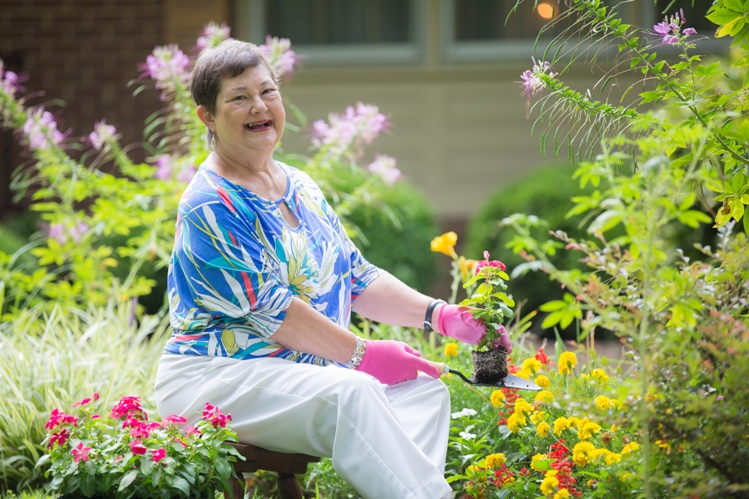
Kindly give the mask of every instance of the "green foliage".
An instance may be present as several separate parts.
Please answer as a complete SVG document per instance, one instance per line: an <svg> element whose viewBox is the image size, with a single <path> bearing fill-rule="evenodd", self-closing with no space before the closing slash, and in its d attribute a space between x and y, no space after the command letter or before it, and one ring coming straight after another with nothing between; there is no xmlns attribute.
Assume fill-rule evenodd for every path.
<svg viewBox="0 0 749 499"><path fill-rule="evenodd" d="M591 191L580 189L579 183L572 179L573 168L568 165L553 165L533 170L527 175L502 187L491 196L478 211L468 226L466 256L479 257L485 249L505 263L513 278L512 295L526 313L537 309L545 302L562 298L563 290L553 284L544 272L518 272L529 265L522 257L507 250L514 237L512 232L502 228L498 222L518 212L534 216L546 221L544 225L533 228L534 237L543 238L548 230L561 230L576 238L586 233L580 226L584 215L565 216L574 206L572 197ZM558 268L584 268L576 255L561 250L561 244L553 243L548 247L550 261Z"/></svg>
<svg viewBox="0 0 749 499"><path fill-rule="evenodd" d="M124 394L144 394L147 407L154 407L152 387L161 346L169 335L167 322L156 317L145 318L140 324L134 320L134 312L129 302L119 304L113 301L105 306L80 309L56 307L47 312L39 308L22 311L11 321L0 323L0 412L0 490L40 486L44 469L34 466L44 452L45 424L52 407L68 407L78 400L95 392L99 393L103 404L113 404Z"/></svg>

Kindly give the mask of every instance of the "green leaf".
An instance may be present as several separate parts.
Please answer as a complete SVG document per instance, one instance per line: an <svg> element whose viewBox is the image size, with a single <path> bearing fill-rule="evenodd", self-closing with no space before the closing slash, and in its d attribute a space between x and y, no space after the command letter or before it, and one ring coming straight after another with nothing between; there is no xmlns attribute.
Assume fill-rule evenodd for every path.
<svg viewBox="0 0 749 499"><path fill-rule="evenodd" d="M677 217L680 222L692 228L698 228L700 223L710 223L711 219L708 215L700 211L696 210L690 210L679 214Z"/></svg>
<svg viewBox="0 0 749 499"><path fill-rule="evenodd" d="M222 478L228 479L231 474L231 466L225 461L220 459L215 462L215 466L218 473Z"/></svg>
<svg viewBox="0 0 749 499"><path fill-rule="evenodd" d="M739 13L744 13L745 9L743 5L742 0L723 0L724 7Z"/></svg>
<svg viewBox="0 0 749 499"><path fill-rule="evenodd" d="M551 312L567 308L568 303L562 300L555 300L542 304L539 308L540 310L546 312Z"/></svg>
<svg viewBox="0 0 749 499"><path fill-rule="evenodd" d="M718 25L725 25L732 22L741 17L741 13L726 9L716 9L714 12L706 16L709 20Z"/></svg>
<svg viewBox="0 0 749 499"><path fill-rule="evenodd" d="M737 222L743 217L745 210L744 205L739 197L733 197L728 200L729 205L731 208L731 215Z"/></svg>
<svg viewBox="0 0 749 499"><path fill-rule="evenodd" d="M83 493L86 497L90 497L94 495L97 487L97 482L94 476L88 474L84 474L80 482L80 488Z"/></svg>
<svg viewBox="0 0 749 499"><path fill-rule="evenodd" d="M560 321L564 316L566 312L558 311L550 314L545 318L541 326L543 329L547 329L555 325L560 322Z"/></svg>
<svg viewBox="0 0 749 499"><path fill-rule="evenodd" d="M749 66L749 55L746 55L741 57L736 61L732 64L736 67L744 67Z"/></svg>
<svg viewBox="0 0 749 499"><path fill-rule="evenodd" d="M183 478L179 476L173 476L173 482L172 486L177 489L184 493L186 496L190 496L190 486L187 481Z"/></svg>
<svg viewBox="0 0 749 499"><path fill-rule="evenodd" d="M120 484L118 488L118 492L122 492L124 490L133 483L138 474L138 470L134 469L129 472L122 477Z"/></svg>
<svg viewBox="0 0 749 499"><path fill-rule="evenodd" d="M743 220L743 224L744 230L746 234L749 234L749 217L745 216L744 216Z"/></svg>

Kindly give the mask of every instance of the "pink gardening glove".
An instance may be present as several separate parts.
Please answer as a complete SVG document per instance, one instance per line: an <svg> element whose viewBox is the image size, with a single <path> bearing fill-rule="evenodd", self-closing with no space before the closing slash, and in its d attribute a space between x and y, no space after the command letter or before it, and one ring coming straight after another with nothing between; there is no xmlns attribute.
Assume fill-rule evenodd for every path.
<svg viewBox="0 0 749 499"><path fill-rule="evenodd" d="M411 380L417 378L417 371L422 371L434 378L439 378L441 374L437 368L427 361L420 358L421 353L413 349L405 343L393 340L366 340L366 350L361 362L354 370L367 373L385 385L392 385L407 380Z"/></svg>
<svg viewBox="0 0 749 499"><path fill-rule="evenodd" d="M484 335L486 330L486 325L480 320L475 318L468 307L448 304L441 306L438 312L437 323L438 331L442 334L456 339L465 343L476 345L480 342ZM509 354L512 350L508 334L504 327L500 325L498 329L500 335L495 342L495 346L503 345Z"/></svg>

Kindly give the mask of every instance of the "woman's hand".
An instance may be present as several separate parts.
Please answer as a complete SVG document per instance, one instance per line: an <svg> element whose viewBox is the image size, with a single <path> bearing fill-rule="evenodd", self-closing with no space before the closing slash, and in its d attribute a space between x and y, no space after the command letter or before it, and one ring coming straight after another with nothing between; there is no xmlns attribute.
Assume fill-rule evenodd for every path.
<svg viewBox="0 0 749 499"><path fill-rule="evenodd" d="M486 325L480 320L475 318L468 307L448 304L442 306L438 309L437 322L437 330L442 334L456 339L462 342L470 344L477 345L485 335L486 329ZM503 345L508 353L512 353L512 349L509 337L503 326L496 331L500 334L495 342L495 346Z"/></svg>
<svg viewBox="0 0 749 499"><path fill-rule="evenodd" d="M441 374L437 368L426 360L420 358L421 353L413 349L405 343L393 340L366 340L366 350L361 362L355 370L369 374L382 383L389 385L416 378L418 371L422 371L434 378L439 378Z"/></svg>

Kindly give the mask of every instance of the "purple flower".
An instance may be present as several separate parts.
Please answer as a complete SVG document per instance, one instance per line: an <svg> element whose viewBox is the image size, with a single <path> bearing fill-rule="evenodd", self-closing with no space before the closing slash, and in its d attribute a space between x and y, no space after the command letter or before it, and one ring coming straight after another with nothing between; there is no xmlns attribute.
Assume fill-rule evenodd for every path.
<svg viewBox="0 0 749 499"><path fill-rule="evenodd" d="M45 150L60 144L64 138L64 134L57 130L57 124L53 116L41 106L35 109L30 109L27 114L27 119L22 129L30 148L35 149Z"/></svg>
<svg viewBox="0 0 749 499"><path fill-rule="evenodd" d="M294 67L299 65L301 57L290 49L291 43L289 39L283 38L271 37L269 34L266 38L266 43L258 47L259 50L277 74L281 76L291 77L294 71Z"/></svg>
<svg viewBox="0 0 749 499"><path fill-rule="evenodd" d="M681 41L680 34L682 35L684 39L692 35L696 35L697 31L693 28L687 28L681 31L681 27L686 23L686 18L684 17L683 8L679 12L670 17L666 16L663 21L653 26L654 33L662 38L661 43L667 45L676 45Z"/></svg>
<svg viewBox="0 0 749 499"><path fill-rule="evenodd" d="M217 47L222 42L230 37L231 29L223 22L220 26L212 21L205 26L203 31L196 44L196 48L199 53L209 48Z"/></svg>
<svg viewBox="0 0 749 499"><path fill-rule="evenodd" d="M159 157L156 162L157 170L154 175L154 177L161 180L165 180L171 178L172 174L173 167L172 163L172 159L170 155L164 154Z"/></svg>
<svg viewBox="0 0 749 499"><path fill-rule="evenodd" d="M116 131L114 126L106 124L105 120L101 120L95 124L94 131L89 134L89 139L91 143L96 150L101 150L108 141L115 137Z"/></svg>
<svg viewBox="0 0 749 499"><path fill-rule="evenodd" d="M388 130L390 125L386 116L380 112L376 106L364 104L360 102L355 107L349 106L344 114L329 113L328 123L322 120L315 121L312 126L313 130L312 144L321 149L326 148L332 155L337 156L348 152L353 158L360 157L363 146L368 145L382 132Z"/></svg>
<svg viewBox="0 0 749 499"><path fill-rule="evenodd" d="M552 78L556 76L556 73L551 70L551 63L544 61L537 61L532 56L532 60L534 64L532 70L527 70L521 74L522 83L523 91L522 95L528 96L528 99L543 90L547 86L540 76L543 75L547 75Z"/></svg>
<svg viewBox="0 0 749 499"><path fill-rule="evenodd" d="M177 180L182 183L189 183L192 179L196 172L197 171L194 165L190 164L187 165L183 164L179 170L176 176Z"/></svg>
<svg viewBox="0 0 749 499"><path fill-rule="evenodd" d="M55 239L58 243L63 244L67 241L67 236L65 233L65 226L61 223L57 223L49 226L49 228L46 235L50 238Z"/></svg>
<svg viewBox="0 0 749 499"><path fill-rule="evenodd" d="M372 173L379 176L388 186L391 186L400 179L402 175L399 169L396 168L396 162L395 158L381 154L377 154L374 161L367 167L367 170Z"/></svg>
<svg viewBox="0 0 749 499"><path fill-rule="evenodd" d="M0 60L0 91L4 92L12 97L18 91L23 91L24 89L19 83L24 79L18 76L15 72L4 70L4 64L1 58Z"/></svg>
<svg viewBox="0 0 749 499"><path fill-rule="evenodd" d="M88 225L83 222L81 222L70 228L69 234L71 238L75 243L80 243L83 237L88 230L89 229Z"/></svg>
<svg viewBox="0 0 749 499"><path fill-rule="evenodd" d="M186 84L190 76L188 69L190 64L190 60L176 45L172 45L164 46L155 48L153 54L148 56L145 64L140 65L143 72L142 76L148 76L156 81L156 87L165 91L161 96L162 101L167 99L167 93L172 92L179 86Z"/></svg>
<svg viewBox="0 0 749 499"><path fill-rule="evenodd" d="M60 223L51 224L47 230L46 233L49 238L56 240L59 244L63 244L67 243L68 239L72 239L76 243L80 243L83 237L90 227L85 222L80 222L69 229L67 229L65 222L58 222Z"/></svg>

